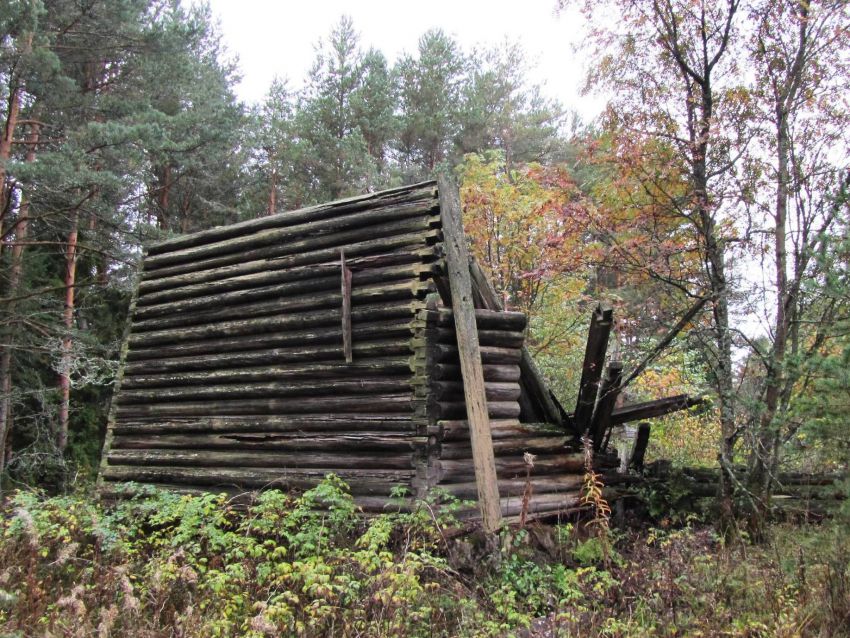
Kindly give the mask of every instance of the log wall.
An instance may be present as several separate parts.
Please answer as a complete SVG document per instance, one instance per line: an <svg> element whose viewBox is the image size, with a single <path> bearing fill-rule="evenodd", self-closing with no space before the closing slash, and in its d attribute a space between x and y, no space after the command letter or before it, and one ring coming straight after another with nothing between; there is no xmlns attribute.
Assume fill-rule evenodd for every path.
<svg viewBox="0 0 850 638"><path fill-rule="evenodd" d="M102 478L105 488L127 481L206 489L307 488L332 471L350 483L356 498L386 497L393 486L406 485L419 492L425 482L429 441L424 366L417 365L417 316L433 287L432 275L440 269L441 228L436 187L431 183L259 219L174 239L150 247L145 258L131 322L120 388L114 401ZM345 361L340 249L344 249L346 267L351 270L350 315L351 363Z"/></svg>
<svg viewBox="0 0 850 638"><path fill-rule="evenodd" d="M144 260L125 344L120 381L111 411L101 479L104 491L120 491L120 483L133 481L189 491L214 489L235 492L269 487L308 489L332 471L348 482L357 501L367 510L384 508L393 487L404 486L417 498L437 486L462 499L477 498L460 363L452 313L436 303L435 282L444 271L439 200L435 184L428 183L187 235L149 247ZM531 485L528 515L537 516L577 507L584 459L561 427L519 422L526 317L520 313L484 309L475 311L503 517L516 517L522 511L523 495ZM536 456L528 479L524 452ZM343 269L350 270L350 284L341 285Z"/></svg>

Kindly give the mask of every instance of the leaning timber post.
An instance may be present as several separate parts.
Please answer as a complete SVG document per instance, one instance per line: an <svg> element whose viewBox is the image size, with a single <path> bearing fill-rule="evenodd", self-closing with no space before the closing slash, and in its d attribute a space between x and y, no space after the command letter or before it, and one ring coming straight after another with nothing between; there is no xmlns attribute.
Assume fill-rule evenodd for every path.
<svg viewBox="0 0 850 638"><path fill-rule="evenodd" d="M501 508L485 390L483 370L479 345L469 268L469 258L462 221L459 194L456 186L447 176L443 175L438 178L439 192L447 265L458 348L470 434L473 460L480 511L485 532L491 534L498 530L501 520Z"/></svg>
<svg viewBox="0 0 850 638"><path fill-rule="evenodd" d="M590 431L593 442L594 452L599 452L605 447L603 441L607 444L606 434L612 425L611 418L618 396L622 379L623 365L618 361L611 361L606 370L599 393L599 397L591 420Z"/></svg>
<svg viewBox="0 0 850 638"><path fill-rule="evenodd" d="M613 313L612 308L599 304L594 311L591 320L583 365L578 398L574 418L577 433L583 435L591 425L591 419L596 406L599 384L603 369L607 346L613 321Z"/></svg>
<svg viewBox="0 0 850 638"><path fill-rule="evenodd" d="M648 422L642 422L638 424L638 430L633 449L630 458L629 467L640 472L643 471L645 455L648 445L650 439L651 427Z"/></svg>

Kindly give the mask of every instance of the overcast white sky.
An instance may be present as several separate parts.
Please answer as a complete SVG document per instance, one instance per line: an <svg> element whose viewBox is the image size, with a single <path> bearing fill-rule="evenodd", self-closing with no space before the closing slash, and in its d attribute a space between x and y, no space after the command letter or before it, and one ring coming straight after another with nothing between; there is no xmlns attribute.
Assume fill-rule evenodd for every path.
<svg viewBox="0 0 850 638"><path fill-rule="evenodd" d="M475 45L495 44L507 38L521 43L536 66L532 71L530 80L545 85L547 94L558 99L568 108L589 119L598 114L602 105L599 99L578 96L584 70L572 47L581 40L582 20L573 12L555 15L555 0L530 0L508 2L501 0L431 0L424 2L408 2L396 0L315 0L295 3L282 0L209 0L213 13L219 19L228 50L238 55L243 79L239 89L240 98L248 102L261 101L274 75L289 78L293 86L299 87L314 57L314 45L329 32L343 14L351 15L364 47L375 46L393 60L403 51L414 52L419 37L430 28L441 28L456 38L467 51Z"/></svg>

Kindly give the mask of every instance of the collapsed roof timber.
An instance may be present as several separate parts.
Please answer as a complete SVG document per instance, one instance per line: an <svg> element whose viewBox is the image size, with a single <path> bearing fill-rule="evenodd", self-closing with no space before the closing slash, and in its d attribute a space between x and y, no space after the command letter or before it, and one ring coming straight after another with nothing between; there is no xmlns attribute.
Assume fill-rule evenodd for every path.
<svg viewBox="0 0 850 638"><path fill-rule="evenodd" d="M616 462L603 451L605 432L614 424L656 416L694 404L687 396L614 409L621 369L615 361L602 376L612 312L599 307L593 315L576 411L568 415L547 388L524 344L526 316L505 310L483 272L466 253L455 186L444 181L424 183L266 217L164 241L148 248L130 315L118 388L111 408L101 479L106 493L120 492L122 482L133 481L183 489L307 488L332 471L345 480L364 510L380 510L388 503L392 489L403 485L412 497L422 497L435 486L463 498L479 498L484 519L519 515L526 483L525 451L538 455L531 473L530 515L548 515L578 506L583 460L577 438L589 431L601 465Z"/></svg>

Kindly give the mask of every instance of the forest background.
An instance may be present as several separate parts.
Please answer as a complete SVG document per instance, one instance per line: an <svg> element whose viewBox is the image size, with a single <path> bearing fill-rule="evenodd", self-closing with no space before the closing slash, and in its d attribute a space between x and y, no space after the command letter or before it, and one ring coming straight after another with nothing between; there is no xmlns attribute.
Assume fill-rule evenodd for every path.
<svg viewBox="0 0 850 638"><path fill-rule="evenodd" d="M530 314L530 347L564 406L574 406L590 310L600 300L615 307L614 355L624 362L631 401L684 392L706 395L709 407L655 424L652 455L685 464L721 464L730 508L739 465L754 508L764 506L779 468L846 469L848 379L848 130L848 6L843 1L561 2L559 6L581 9L590 29L585 52L593 61L587 87L611 97L601 118L585 123L527 79L528 62L521 46L509 42L467 51L440 29L425 32L411 51L391 60L361 40L351 19L342 17L316 47L314 64L303 81L275 80L261 104L241 104L234 95L239 66L225 50L208 7L167 0L16 0L0 6L0 469L7 484L62 487L95 473L127 307L142 246L156 239L430 178L436 170L452 171L459 181L472 248L509 306Z"/></svg>

